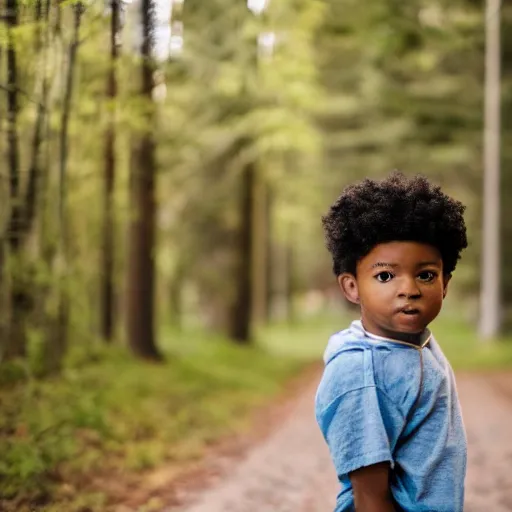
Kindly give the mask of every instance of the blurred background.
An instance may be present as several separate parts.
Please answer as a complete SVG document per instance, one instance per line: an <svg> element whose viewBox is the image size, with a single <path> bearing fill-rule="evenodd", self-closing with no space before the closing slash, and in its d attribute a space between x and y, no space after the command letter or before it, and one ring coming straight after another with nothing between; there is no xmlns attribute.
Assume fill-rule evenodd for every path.
<svg viewBox="0 0 512 512"><path fill-rule="evenodd" d="M0 510L33 510L38 506L55 506L54 510L105 510L114 492L101 488L92 475L133 475L166 464L177 468L200 457L206 445L247 425L250 410L276 394L290 378L312 362L319 361L329 334L344 327L354 314L341 300L324 245L320 219L346 184L367 177L382 177L397 168L408 174L424 173L466 205L470 245L458 267L436 333L456 369L501 368L512 364L512 271L506 264L512 253L512 171L512 127L506 113L512 108L512 5L474 0L131 0L88 1L2 0L0 30Z"/></svg>

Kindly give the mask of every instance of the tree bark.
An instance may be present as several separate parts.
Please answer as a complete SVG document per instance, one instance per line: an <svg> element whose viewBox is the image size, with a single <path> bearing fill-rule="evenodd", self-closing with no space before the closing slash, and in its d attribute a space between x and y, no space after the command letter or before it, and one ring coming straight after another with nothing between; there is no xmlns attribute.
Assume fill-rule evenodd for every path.
<svg viewBox="0 0 512 512"><path fill-rule="evenodd" d="M265 324L267 314L267 291L268 279L267 275L268 267L267 261L268 255L268 223L267 219L268 211L267 203L268 199L267 189L267 185L258 174L254 179L253 224L253 264L252 281L253 303L253 312L252 317L255 325Z"/></svg>
<svg viewBox="0 0 512 512"><path fill-rule="evenodd" d="M241 344L249 344L252 340L251 318L253 297L252 280L254 234L253 229L254 195L254 187L256 176L255 164L251 162L244 167L241 178L240 203L240 225L239 229L237 271L235 276L236 284L236 291L232 311L230 337L235 341Z"/></svg>
<svg viewBox="0 0 512 512"><path fill-rule="evenodd" d="M17 64L17 52L15 46L13 32L18 25L18 4L17 0L7 0L6 3L7 12L5 17L7 25L7 143L9 170L11 201L14 205L18 201L19 185L19 159L18 136L18 95ZM17 246L17 232L9 233L10 239L10 244L13 248Z"/></svg>
<svg viewBox="0 0 512 512"><path fill-rule="evenodd" d="M127 332L129 344L134 354L144 359L155 360L163 359L156 346L154 327L155 236L156 212L155 185L156 162L154 134L155 110L152 98L154 63L152 56L152 39L154 28L154 8L152 0L141 0L142 31L141 97L145 99L144 126L139 139L134 144L131 166L132 194L131 202L133 214L130 223L127 299Z"/></svg>
<svg viewBox="0 0 512 512"><path fill-rule="evenodd" d="M499 333L501 320L500 254L500 181L501 139L501 55L500 40L501 0L487 0L486 19L486 64L485 97L484 164L484 197L481 286L480 308L480 335L484 341L495 337Z"/></svg>
<svg viewBox="0 0 512 512"><path fill-rule="evenodd" d="M5 282L5 274L6 270L5 265L5 260L6 242L5 237L0 237L0 340L6 340L8 336L8 317L9 305L7 297ZM3 356L5 342L0 342L0 363ZM2 69L3 61L3 49L0 47L0 69ZM6 196L0 198L5 204L9 201L9 191ZM3 223L4 219L0 217L0 221Z"/></svg>
<svg viewBox="0 0 512 512"><path fill-rule="evenodd" d="M23 296L23 286L20 280L20 262L18 256L20 244L21 212L19 153L18 130L18 84L17 53L14 40L13 32L18 25L18 0L7 0L6 4L7 42L7 147L9 171L10 195L10 210L7 233L7 239L11 257L17 258L17 264L14 268L13 281L11 289L10 302L11 315L9 332L4 346L3 357L7 359L25 356L26 350L25 338L23 334L24 326L18 321L17 314L27 306Z"/></svg>
<svg viewBox="0 0 512 512"><path fill-rule="evenodd" d="M286 244L285 249L285 292L286 318L288 323L292 324L296 321L295 310L295 303L294 298L296 293L295 284L295 274L294 269L295 265L294 250L291 237L290 237Z"/></svg>
<svg viewBox="0 0 512 512"><path fill-rule="evenodd" d="M109 119L106 133L105 156L104 162L105 166L104 183L104 200L103 209L104 213L102 259L101 266L102 270L101 285L101 299L100 303L101 311L101 333L104 341L111 342L114 334L115 322L115 310L114 262L115 258L114 250L115 226L113 196L115 181L116 155L115 151L116 141L116 104L118 91L117 74L117 64L120 48L120 0L111 0L110 65L107 81L107 96L109 112Z"/></svg>

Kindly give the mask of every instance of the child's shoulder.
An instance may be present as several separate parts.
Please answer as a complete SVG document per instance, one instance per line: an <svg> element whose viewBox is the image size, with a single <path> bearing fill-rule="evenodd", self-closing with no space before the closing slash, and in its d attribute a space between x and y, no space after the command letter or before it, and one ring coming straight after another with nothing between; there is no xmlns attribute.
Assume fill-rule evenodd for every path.
<svg viewBox="0 0 512 512"><path fill-rule="evenodd" d="M351 328L347 328L334 334L330 337L325 350L323 358L325 366L325 374L335 373L340 375L339 376L351 373L359 373L364 371L365 359L364 353L369 347L364 337L358 336L357 332Z"/></svg>
<svg viewBox="0 0 512 512"><path fill-rule="evenodd" d="M317 394L317 398L327 402L343 394L363 388L368 385L374 385L371 377L372 367L368 352L372 347L364 338L359 336L353 329L349 328L337 333L330 337L327 347L324 353L324 360L325 366Z"/></svg>
<svg viewBox="0 0 512 512"><path fill-rule="evenodd" d="M412 348L389 344L373 342L363 335L359 335L357 327L352 326L331 336L324 354L325 367L317 393L317 401L326 404L338 397L350 392L369 387L376 387L386 394L388 398L397 403L402 402L403 397L411 394L411 389L419 380L418 351Z"/></svg>

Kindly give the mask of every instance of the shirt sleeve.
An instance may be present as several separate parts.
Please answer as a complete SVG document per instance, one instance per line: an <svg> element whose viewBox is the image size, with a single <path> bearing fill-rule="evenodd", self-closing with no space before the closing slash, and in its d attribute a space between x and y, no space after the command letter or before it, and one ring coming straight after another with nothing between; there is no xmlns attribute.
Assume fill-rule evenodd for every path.
<svg viewBox="0 0 512 512"><path fill-rule="evenodd" d="M400 414L385 395L379 392L376 386L367 386L349 391L335 398L321 411L317 415L317 420L328 445L338 476L345 475L357 469L378 463L388 461L393 465L391 432L396 430L396 424L402 422Z"/></svg>

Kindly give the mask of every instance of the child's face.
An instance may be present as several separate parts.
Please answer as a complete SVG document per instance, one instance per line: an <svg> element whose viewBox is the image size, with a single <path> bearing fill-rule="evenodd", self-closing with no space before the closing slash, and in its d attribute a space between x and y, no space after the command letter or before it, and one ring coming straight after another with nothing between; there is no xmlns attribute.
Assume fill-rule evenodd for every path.
<svg viewBox="0 0 512 512"><path fill-rule="evenodd" d="M443 265L440 253L435 247L422 243L396 241L377 245L357 263L356 277L350 274L342 274L338 279L342 289L349 300L360 305L363 325L369 332L382 336L408 340L421 333L440 311L450 276L443 276Z"/></svg>

